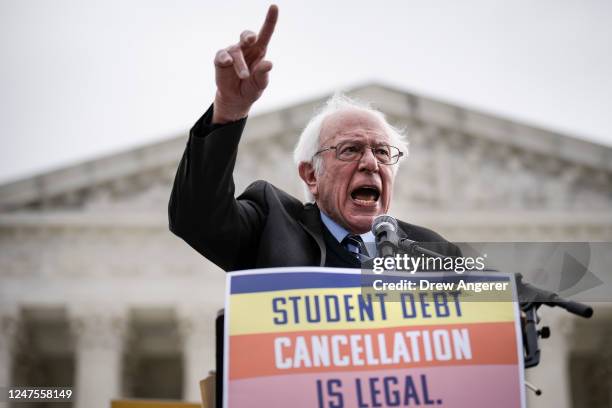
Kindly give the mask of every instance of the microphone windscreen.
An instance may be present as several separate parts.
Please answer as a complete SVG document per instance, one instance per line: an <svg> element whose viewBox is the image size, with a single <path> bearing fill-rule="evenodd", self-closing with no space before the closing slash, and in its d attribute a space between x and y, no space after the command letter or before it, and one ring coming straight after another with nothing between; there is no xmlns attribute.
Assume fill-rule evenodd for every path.
<svg viewBox="0 0 612 408"><path fill-rule="evenodd" d="M383 214L378 216L373 220L372 227L372 233L376 236L380 229L381 228L386 226L390 227L393 232L397 232L398 228L398 224L396 219L388 214Z"/></svg>

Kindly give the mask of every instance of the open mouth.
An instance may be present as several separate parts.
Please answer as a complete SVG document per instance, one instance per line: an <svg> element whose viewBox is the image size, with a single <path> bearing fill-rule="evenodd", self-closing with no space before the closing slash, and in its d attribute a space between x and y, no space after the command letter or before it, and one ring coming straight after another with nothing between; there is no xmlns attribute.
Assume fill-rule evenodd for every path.
<svg viewBox="0 0 612 408"><path fill-rule="evenodd" d="M360 186L351 191L350 195L351 195L352 199L360 203L367 204L373 204L377 202L380 196L380 192L378 188L374 186Z"/></svg>

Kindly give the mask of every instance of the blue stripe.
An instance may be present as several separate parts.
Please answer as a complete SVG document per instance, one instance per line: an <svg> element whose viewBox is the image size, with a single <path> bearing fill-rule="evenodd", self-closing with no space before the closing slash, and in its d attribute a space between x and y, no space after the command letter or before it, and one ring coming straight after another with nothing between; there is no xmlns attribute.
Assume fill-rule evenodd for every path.
<svg viewBox="0 0 612 408"><path fill-rule="evenodd" d="M264 292L297 289L326 288L371 287L374 280L381 280L385 282L399 282L403 280L416 281L422 279L408 274L404 276L352 274L347 274L320 272L288 272L286 273L269 273L249 275L231 276L231 285L230 294L237 294ZM506 282L510 280L505 276L496 276L492 275L480 277L465 275L454 275L438 277L426 277L429 282L456 282L461 279L470 282Z"/></svg>
<svg viewBox="0 0 612 408"><path fill-rule="evenodd" d="M231 294L249 293L295 289L318 288L334 288L357 287L361 287L361 274L353 274L321 273L311 272L297 272L293 273L281 273L250 275L244 275L231 277Z"/></svg>

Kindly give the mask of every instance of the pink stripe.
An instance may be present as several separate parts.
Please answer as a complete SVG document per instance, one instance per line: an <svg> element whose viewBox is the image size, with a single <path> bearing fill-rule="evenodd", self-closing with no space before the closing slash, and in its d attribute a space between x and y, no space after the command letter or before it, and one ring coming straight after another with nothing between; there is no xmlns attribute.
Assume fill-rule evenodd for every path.
<svg viewBox="0 0 612 408"><path fill-rule="evenodd" d="M350 407L358 407L360 394L362 406L418 406L414 398L404 405L406 377L411 379L421 406L426 406L426 394L434 407L480 407L513 408L520 407L521 393L519 380L518 365L493 365L486 366L438 367L376 371L356 373L347 372L275 376L250 379L232 380L229 385L230 397L228 407L286 407L297 408L301 407L316 408L320 406L317 390L317 380L321 380L323 392L327 389L327 380L336 379L341 381L341 386L331 390L341 392L343 400L341 406ZM386 400L384 385L384 378L395 377L397 383L387 380L389 392ZM339 399L323 397L323 407L327 407L329 403L338 404ZM373 396L369 385L372 378L376 378L373 388L381 391ZM396 394L392 391L399 391L399 404L394 405ZM357 379L362 386L359 394L357 387ZM422 377L425 381L426 392L422 383Z"/></svg>

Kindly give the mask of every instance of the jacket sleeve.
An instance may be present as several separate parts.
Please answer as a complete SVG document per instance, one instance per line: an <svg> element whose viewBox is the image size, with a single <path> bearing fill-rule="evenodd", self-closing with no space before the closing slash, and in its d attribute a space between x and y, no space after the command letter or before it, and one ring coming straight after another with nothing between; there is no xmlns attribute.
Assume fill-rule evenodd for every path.
<svg viewBox="0 0 612 408"><path fill-rule="evenodd" d="M212 105L190 131L188 142L176 173L168 208L170 230L185 241L198 252L226 271L230 270L248 268L254 265L262 227L267 211L264 199L258 200L258 194L250 194L251 199L236 200L233 176L239 141L246 123L246 118L238 121L223 125L210 125Z"/></svg>

